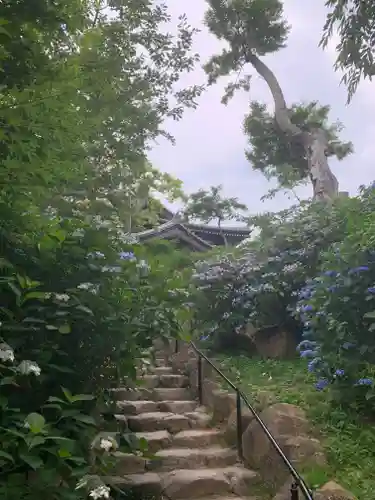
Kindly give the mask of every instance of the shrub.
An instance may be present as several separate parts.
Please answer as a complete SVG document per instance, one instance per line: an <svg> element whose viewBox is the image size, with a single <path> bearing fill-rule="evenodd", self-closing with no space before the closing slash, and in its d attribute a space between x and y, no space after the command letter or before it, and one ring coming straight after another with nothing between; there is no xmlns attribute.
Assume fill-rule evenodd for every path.
<svg viewBox="0 0 375 500"><path fill-rule="evenodd" d="M374 408L375 342L373 338L375 315L375 254L373 247L375 196L374 189L370 187L362 190L361 195L353 201L346 213L347 234L341 243L332 247L322 258L321 274L309 281L301 291L297 311L305 324L304 340L299 347L302 356L308 358L308 368L317 375L316 387L320 390L331 386L333 398L351 405L357 410L369 412L373 412Z"/></svg>

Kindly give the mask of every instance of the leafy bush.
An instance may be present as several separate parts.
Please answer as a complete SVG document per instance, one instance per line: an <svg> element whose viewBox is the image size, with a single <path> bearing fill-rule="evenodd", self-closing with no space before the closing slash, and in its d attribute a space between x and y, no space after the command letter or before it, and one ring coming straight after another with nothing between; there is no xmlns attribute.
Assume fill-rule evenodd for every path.
<svg viewBox="0 0 375 500"><path fill-rule="evenodd" d="M374 412L375 342L372 335L375 330L375 253L373 248L375 197L374 188L362 189L361 196L353 200L349 208L345 213L346 219L347 233L343 241L331 248L322 259L321 273L307 284L301 291L297 311L305 324L304 340L300 345L301 356L309 359L308 368L317 375L316 388L321 390L331 385L333 396L338 400L354 406L357 410Z"/></svg>
<svg viewBox="0 0 375 500"><path fill-rule="evenodd" d="M312 278L319 267L321 254L331 243L339 240L344 230L344 221L341 215L342 206L347 201L341 201L335 206L328 206L306 203L267 217L254 218L253 224L261 228L260 235L251 242L230 255L199 263L196 270L195 279L199 291L196 309L196 324L203 331L214 334L217 345L231 343L235 334L241 333L249 323L260 330L275 326L285 327L289 330L298 334L300 323L291 313L296 303L298 292L308 278Z"/></svg>

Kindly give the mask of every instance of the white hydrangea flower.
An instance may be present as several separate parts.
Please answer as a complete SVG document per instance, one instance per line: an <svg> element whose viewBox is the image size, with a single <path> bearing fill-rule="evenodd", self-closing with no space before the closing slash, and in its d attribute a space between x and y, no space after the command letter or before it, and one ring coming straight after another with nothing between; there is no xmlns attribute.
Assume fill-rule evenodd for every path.
<svg viewBox="0 0 375 500"><path fill-rule="evenodd" d="M108 486L102 485L94 489L89 493L89 496L95 500L102 498L107 498L108 500L110 493L110 489Z"/></svg>
<svg viewBox="0 0 375 500"><path fill-rule="evenodd" d="M23 360L19 365L17 369L21 374L25 375L34 374L35 376L39 376L41 374L41 370L39 366L35 362L28 360Z"/></svg>
<svg viewBox="0 0 375 500"><path fill-rule="evenodd" d="M0 346L0 360L4 362L8 361L13 362L15 358L13 349L7 344L5 343L1 343Z"/></svg>
<svg viewBox="0 0 375 500"><path fill-rule="evenodd" d="M100 441L100 448L106 451L106 452L110 451L113 447L113 442L109 439L102 438Z"/></svg>
<svg viewBox="0 0 375 500"><path fill-rule="evenodd" d="M64 302L68 302L70 300L70 296L67 294L55 294L54 296L56 300Z"/></svg>

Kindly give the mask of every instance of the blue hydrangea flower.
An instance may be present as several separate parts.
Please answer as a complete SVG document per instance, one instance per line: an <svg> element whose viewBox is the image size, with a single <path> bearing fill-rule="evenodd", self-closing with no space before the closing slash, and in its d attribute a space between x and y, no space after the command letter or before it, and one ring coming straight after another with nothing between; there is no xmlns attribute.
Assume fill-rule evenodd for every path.
<svg viewBox="0 0 375 500"><path fill-rule="evenodd" d="M313 307L312 306L308 304L308 305L301 306L303 307L301 308L303 312L309 312L313 311Z"/></svg>
<svg viewBox="0 0 375 500"><path fill-rule="evenodd" d="M320 379L316 382L315 387L318 391L321 391L325 389L329 384L329 383L328 379L324 378L323 378L321 379Z"/></svg>
<svg viewBox="0 0 375 500"><path fill-rule="evenodd" d="M346 372L342 369L338 369L335 371L335 375L341 377L339 376L343 376L345 373Z"/></svg>
<svg viewBox="0 0 375 500"><path fill-rule="evenodd" d="M121 260L133 260L135 257L134 253L132 252L120 252L119 256Z"/></svg>
<svg viewBox="0 0 375 500"><path fill-rule="evenodd" d="M371 294L375 294L375 287L369 287L367 290L367 292Z"/></svg>
<svg viewBox="0 0 375 500"><path fill-rule="evenodd" d="M359 266L354 268L353 268L348 271L348 274L358 274L362 272L370 270L368 266Z"/></svg>
<svg viewBox="0 0 375 500"><path fill-rule="evenodd" d="M209 339L209 335L204 335L206 336L201 336L200 339L202 341L207 341Z"/></svg>
<svg viewBox="0 0 375 500"><path fill-rule="evenodd" d="M308 368L308 372L312 373L313 372L316 370L317 366L320 362L320 358L315 358L310 361L309 362L307 366Z"/></svg>
<svg viewBox="0 0 375 500"><path fill-rule="evenodd" d="M355 385L366 386L372 386L373 384L373 379L369 378L362 378L358 380Z"/></svg>
<svg viewBox="0 0 375 500"><path fill-rule="evenodd" d="M311 349L306 349L308 350L302 351L300 353L300 357L303 358L311 358L315 357L318 353L318 352Z"/></svg>
<svg viewBox="0 0 375 500"><path fill-rule="evenodd" d="M311 349L311 350L315 348L317 346L317 342L309 340L304 340L300 342L297 347L297 351L300 351L304 349L306 350Z"/></svg>

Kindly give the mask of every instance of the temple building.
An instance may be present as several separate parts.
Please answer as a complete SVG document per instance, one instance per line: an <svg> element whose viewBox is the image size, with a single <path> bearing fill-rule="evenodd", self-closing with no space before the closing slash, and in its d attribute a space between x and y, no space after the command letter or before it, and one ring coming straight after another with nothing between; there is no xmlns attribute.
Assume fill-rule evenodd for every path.
<svg viewBox="0 0 375 500"><path fill-rule="evenodd" d="M145 241L157 238L171 240L176 242L180 245L193 251L201 252L209 250L217 246L222 246L229 245L234 247L250 236L251 230L247 228L236 228L224 227L220 228L203 224L195 224L189 223L167 209L163 207L160 217L158 227L145 230L136 234L140 241Z"/></svg>

